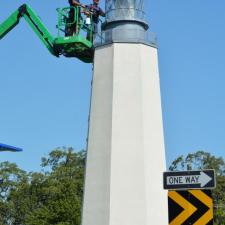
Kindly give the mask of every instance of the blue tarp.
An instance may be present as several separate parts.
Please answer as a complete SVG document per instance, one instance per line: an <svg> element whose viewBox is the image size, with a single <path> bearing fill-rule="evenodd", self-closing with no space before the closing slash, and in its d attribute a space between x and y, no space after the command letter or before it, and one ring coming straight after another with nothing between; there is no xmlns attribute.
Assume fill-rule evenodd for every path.
<svg viewBox="0 0 225 225"><path fill-rule="evenodd" d="M6 151L17 152L21 152L22 150L23 149L11 146L5 144L1 144L0 142L0 151Z"/></svg>

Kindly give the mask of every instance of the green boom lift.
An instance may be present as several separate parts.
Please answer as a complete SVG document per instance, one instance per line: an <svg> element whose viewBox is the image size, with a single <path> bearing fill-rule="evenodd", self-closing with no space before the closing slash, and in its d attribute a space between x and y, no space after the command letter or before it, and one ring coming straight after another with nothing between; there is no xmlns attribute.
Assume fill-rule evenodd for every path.
<svg viewBox="0 0 225 225"><path fill-rule="evenodd" d="M86 25L86 24L83 18L79 16L79 11L82 10L78 7L67 7L61 9L57 9L58 13L58 26L57 24L58 31L58 35L56 38L51 35L40 19L32 9L26 4L24 4L17 9L13 14L0 25L0 40L17 25L22 17L23 17L40 39L52 55L58 57L63 54L66 57L75 57L86 63L92 63L93 59L94 49L92 41L93 31L92 25ZM68 26L76 26L76 33L71 36L61 35L64 33ZM74 12L74 17L72 21L69 17L69 12L73 8ZM89 38L83 37L82 32Z"/></svg>

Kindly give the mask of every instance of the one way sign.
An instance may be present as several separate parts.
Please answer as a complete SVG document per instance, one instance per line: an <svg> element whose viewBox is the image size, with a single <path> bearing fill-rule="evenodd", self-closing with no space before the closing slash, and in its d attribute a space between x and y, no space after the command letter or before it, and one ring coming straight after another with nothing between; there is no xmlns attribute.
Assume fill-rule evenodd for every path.
<svg viewBox="0 0 225 225"><path fill-rule="evenodd" d="M196 189L214 189L216 186L215 174L215 170L204 170L202 171L192 171L172 172L165 172L164 175L164 189L169 190L177 190Z"/></svg>

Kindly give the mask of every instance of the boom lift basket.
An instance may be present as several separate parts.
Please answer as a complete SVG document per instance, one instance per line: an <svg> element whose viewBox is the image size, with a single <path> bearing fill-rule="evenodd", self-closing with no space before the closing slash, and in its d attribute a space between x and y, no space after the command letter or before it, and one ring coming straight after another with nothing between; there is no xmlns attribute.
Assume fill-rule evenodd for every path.
<svg viewBox="0 0 225 225"><path fill-rule="evenodd" d="M67 7L63 8L57 8L58 16L58 22L57 26L58 30L58 36L55 40L54 44L58 51L60 51L64 56L69 57L76 57L80 59L85 62L92 62L93 56L94 51L92 42L93 38L92 16L90 16L91 24L86 24L86 20L81 16L81 12L82 8L80 7ZM67 33L69 29L73 30L69 36ZM86 37L83 36L86 35ZM72 18L71 16L72 13Z"/></svg>

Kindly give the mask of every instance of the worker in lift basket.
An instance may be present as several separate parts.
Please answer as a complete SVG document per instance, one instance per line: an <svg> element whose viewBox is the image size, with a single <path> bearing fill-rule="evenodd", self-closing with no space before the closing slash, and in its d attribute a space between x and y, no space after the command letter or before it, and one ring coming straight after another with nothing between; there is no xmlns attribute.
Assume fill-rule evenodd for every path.
<svg viewBox="0 0 225 225"><path fill-rule="evenodd" d="M65 36L71 36L75 35L79 33L79 29L78 24L81 17L81 12L80 7L84 7L80 2L79 0L69 0L69 2L71 9L70 8L69 13L66 23L67 21L67 24L65 30ZM78 21L75 21L75 10L77 10L78 14ZM72 8L75 7L76 9Z"/></svg>
<svg viewBox="0 0 225 225"><path fill-rule="evenodd" d="M105 17L105 13L99 6L99 0L93 0L93 3L91 4L86 6L87 12L88 12L92 15L92 22L93 20L92 28L94 37L95 39L95 37L98 32L98 26L99 20L99 16ZM90 34L88 34L87 39L90 40ZM92 39L91 41L93 41L93 36ZM87 15L89 13L86 13L86 14Z"/></svg>

